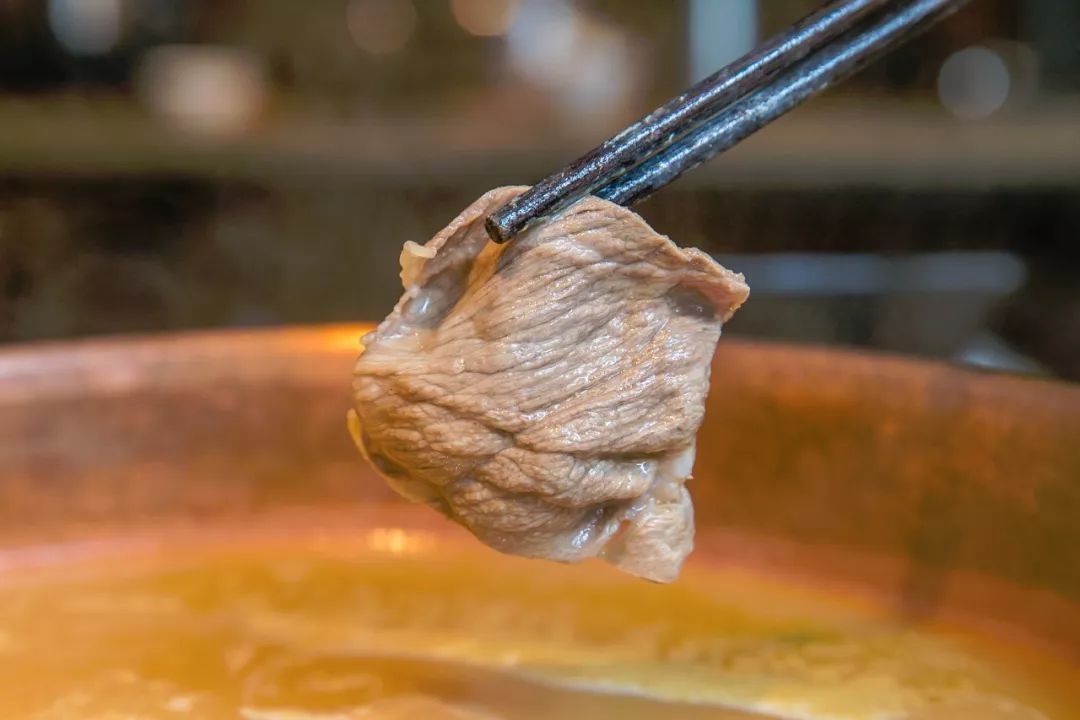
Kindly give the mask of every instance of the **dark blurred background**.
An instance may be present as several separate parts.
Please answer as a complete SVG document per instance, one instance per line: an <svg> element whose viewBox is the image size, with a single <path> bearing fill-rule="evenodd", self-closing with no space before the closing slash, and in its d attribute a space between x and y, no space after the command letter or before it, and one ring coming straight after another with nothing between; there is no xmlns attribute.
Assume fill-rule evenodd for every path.
<svg viewBox="0 0 1080 720"><path fill-rule="evenodd" d="M0 0L0 342L131 332L382 318L400 293L396 258L404 240L424 241L488 187L533 182L819 5L806 0ZM1012 370L1080 378L1080 75L1080 3L1075 0L977 0L932 32L674 185L639 208L653 226L682 244L700 246L749 277L753 299L727 328L729 334L875 348Z"/></svg>

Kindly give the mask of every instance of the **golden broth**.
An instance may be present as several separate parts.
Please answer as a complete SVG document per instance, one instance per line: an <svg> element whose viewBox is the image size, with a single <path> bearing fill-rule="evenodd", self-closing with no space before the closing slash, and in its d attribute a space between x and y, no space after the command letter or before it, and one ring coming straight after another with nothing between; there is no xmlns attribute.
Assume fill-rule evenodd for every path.
<svg viewBox="0 0 1080 720"><path fill-rule="evenodd" d="M697 557L684 578L670 587L643 583L595 563L572 567L500 556L457 534L319 522L265 530L178 534L169 541L143 540L15 550L0 558L0 717L52 719L188 718L267 720L348 720L355 718L715 718L749 717L748 710L786 718L913 718L1028 719L1077 717L1065 696L1075 688L1075 670L1065 662L956 632L906 626L849 600L744 571L710 567Z"/></svg>

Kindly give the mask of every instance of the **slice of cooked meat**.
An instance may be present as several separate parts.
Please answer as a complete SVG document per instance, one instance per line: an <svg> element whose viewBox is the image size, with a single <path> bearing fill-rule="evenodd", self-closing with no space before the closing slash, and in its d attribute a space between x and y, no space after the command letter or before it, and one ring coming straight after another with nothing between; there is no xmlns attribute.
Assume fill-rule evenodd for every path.
<svg viewBox="0 0 1080 720"><path fill-rule="evenodd" d="M594 197L582 200L556 218L534 225L507 245L490 244L483 228L483 217L525 188L500 188L485 194L424 246L406 242L401 261L405 293L389 317L363 340L365 349L356 365L350 427L360 448L395 490L407 498L434 506L500 552L565 561L601 556L627 572L657 581L675 580L693 542L692 504L685 485L693 466L695 435L702 421L711 360L722 326L749 294L742 276L728 271L697 249L680 249L629 210Z"/></svg>

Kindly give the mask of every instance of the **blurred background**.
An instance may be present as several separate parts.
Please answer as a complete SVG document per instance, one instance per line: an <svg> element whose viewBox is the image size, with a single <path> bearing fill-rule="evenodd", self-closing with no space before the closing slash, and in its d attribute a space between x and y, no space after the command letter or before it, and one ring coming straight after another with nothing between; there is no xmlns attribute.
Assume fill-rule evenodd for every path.
<svg viewBox="0 0 1080 720"><path fill-rule="evenodd" d="M0 343L104 334L382 318L400 294L396 257L404 240L424 241L490 186L532 183L819 5L810 0L0 0ZM1080 380L1080 67L1080 4L1074 0L976 0L943 25L670 187L638 208L656 229L684 245L697 245L748 276L753 298L725 330L732 335L871 348Z"/></svg>

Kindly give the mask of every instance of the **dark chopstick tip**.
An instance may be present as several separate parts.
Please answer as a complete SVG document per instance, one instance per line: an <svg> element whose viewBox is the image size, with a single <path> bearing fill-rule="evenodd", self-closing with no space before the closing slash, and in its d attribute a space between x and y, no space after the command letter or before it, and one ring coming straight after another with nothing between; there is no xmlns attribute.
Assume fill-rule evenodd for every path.
<svg viewBox="0 0 1080 720"><path fill-rule="evenodd" d="M492 241L497 244L502 244L510 239L509 235L499 222L494 214L486 217L484 224L487 234Z"/></svg>

